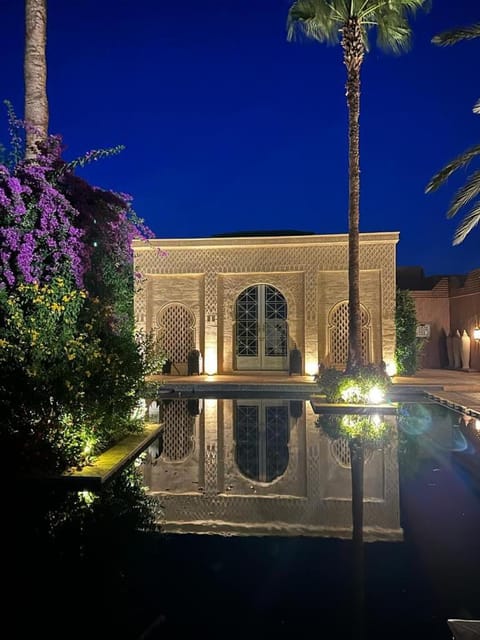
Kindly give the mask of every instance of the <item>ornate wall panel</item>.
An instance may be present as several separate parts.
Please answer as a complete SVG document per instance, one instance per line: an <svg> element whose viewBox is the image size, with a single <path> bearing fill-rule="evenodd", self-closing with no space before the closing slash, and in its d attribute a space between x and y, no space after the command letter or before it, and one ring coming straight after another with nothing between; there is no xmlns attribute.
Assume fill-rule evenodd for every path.
<svg viewBox="0 0 480 640"><path fill-rule="evenodd" d="M318 236L187 239L143 242L134 241L135 269L147 282L136 296L135 309L139 325L143 322L147 330L152 324L158 307L169 302L183 302L195 312L199 329L198 346L203 354L205 344L216 344L219 371L230 371L232 364L232 311L234 298L242 288L257 283L266 283L278 288L289 301L290 338L298 344L305 361L319 362L327 355L327 321L329 310L337 303L348 298L347 278L348 237L344 235ZM360 235L361 301L371 314L372 330L372 359L376 361L393 358L395 339L394 315L395 303L395 246L398 239L397 232Z"/></svg>

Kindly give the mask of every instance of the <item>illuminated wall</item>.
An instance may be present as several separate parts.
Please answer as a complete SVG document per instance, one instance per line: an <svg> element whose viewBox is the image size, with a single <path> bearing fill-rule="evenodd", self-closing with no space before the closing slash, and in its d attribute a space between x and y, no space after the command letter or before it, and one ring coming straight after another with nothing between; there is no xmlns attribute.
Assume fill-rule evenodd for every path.
<svg viewBox="0 0 480 640"><path fill-rule="evenodd" d="M191 334L195 348L201 351L205 373L231 373L237 370L235 351L235 305L238 295L249 286L266 284L278 289L285 298L288 306L288 348L298 347L302 355L303 373L314 374L320 361L328 365L332 359L332 328L329 324L332 310L348 300L348 235L281 236L151 240L147 243L134 241L135 271L141 274L143 280L136 293L135 308L137 328L178 336ZM394 313L395 305L395 256L398 233L373 233L360 235L360 298L366 311L369 361L376 362L393 360L395 341ZM165 305L178 305L191 311L192 327L186 325L159 327ZM187 362L177 362L173 373L186 373Z"/></svg>

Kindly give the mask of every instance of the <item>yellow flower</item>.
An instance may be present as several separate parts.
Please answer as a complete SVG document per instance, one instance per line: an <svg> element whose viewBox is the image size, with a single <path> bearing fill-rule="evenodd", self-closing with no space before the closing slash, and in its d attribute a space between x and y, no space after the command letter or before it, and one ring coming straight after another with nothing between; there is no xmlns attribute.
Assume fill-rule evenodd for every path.
<svg viewBox="0 0 480 640"><path fill-rule="evenodd" d="M64 307L55 302L51 306L52 311L59 311L63 310Z"/></svg>
<svg viewBox="0 0 480 640"><path fill-rule="evenodd" d="M4 339L0 339L0 348L4 348L8 346L8 342Z"/></svg>
<svg viewBox="0 0 480 640"><path fill-rule="evenodd" d="M76 357L74 353L69 352L68 354L67 352L67 358L70 362L71 361Z"/></svg>

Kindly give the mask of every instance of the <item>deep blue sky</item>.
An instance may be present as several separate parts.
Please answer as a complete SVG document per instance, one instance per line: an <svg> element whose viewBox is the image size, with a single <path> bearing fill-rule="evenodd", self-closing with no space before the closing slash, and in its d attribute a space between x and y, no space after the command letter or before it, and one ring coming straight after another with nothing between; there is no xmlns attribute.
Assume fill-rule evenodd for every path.
<svg viewBox="0 0 480 640"><path fill-rule="evenodd" d="M341 48L309 43L287 43L285 29L289 0L80 0L49 0L48 47L48 88L51 132L63 134L68 160L90 149L125 144L126 150L83 171L93 184L133 194L135 209L159 237L203 237L218 233L243 230L299 229L322 234L347 232L347 128ZM463 173L432 196L423 194L428 179L454 156L480 140L480 119L471 110L480 93L478 70L480 39L443 49L430 44L431 37L444 29L480 21L478 0L433 0L432 12L415 18L413 49L401 57L385 55L373 47L363 66L361 113L361 231L400 231L398 265L422 265L427 274L462 273L480 266L478 247L480 229L475 229L460 247L451 247L452 234L460 219L448 221L444 216L450 198L468 174ZM0 0L0 40L3 52L0 79L0 99L9 99L23 117L23 51L24 21L22 0Z"/></svg>

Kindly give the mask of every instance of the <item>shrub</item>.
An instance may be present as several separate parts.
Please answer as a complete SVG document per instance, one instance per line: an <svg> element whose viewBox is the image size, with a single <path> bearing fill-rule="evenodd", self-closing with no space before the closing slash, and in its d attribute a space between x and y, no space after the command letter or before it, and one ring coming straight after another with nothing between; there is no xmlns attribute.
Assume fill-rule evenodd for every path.
<svg viewBox="0 0 480 640"><path fill-rule="evenodd" d="M417 323L415 305L414 300L410 292L406 290L397 290L395 319L396 335L396 342L395 357L398 375L412 375L419 369L422 351L425 343L423 339L416 337L416 329Z"/></svg>
<svg viewBox="0 0 480 640"><path fill-rule="evenodd" d="M332 368L326 369L319 375L318 380L319 390L325 395L328 402L335 403L345 402L351 404L364 404L369 403L369 395L372 388L376 388L385 396L391 384L391 380L385 371L384 367L371 364L359 367L351 372L343 372Z"/></svg>

